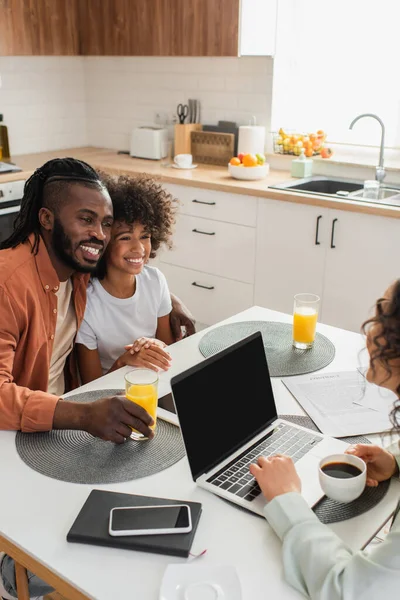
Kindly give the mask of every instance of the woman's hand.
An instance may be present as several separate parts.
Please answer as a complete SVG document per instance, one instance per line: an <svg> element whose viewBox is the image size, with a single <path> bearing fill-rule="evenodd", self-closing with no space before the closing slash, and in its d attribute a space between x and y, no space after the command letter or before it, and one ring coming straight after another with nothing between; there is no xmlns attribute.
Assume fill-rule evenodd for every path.
<svg viewBox="0 0 400 600"><path fill-rule="evenodd" d="M389 479L398 472L398 466L395 457L388 451L376 445L362 444L358 444L347 448L346 453L351 454L360 458L367 464L367 476L366 485L372 487L376 487L379 482Z"/></svg>
<svg viewBox="0 0 400 600"><path fill-rule="evenodd" d="M267 501L270 501L277 496L290 492L301 492L301 482L291 458L283 455L278 455L271 457L260 457L257 464L250 464L250 471L257 481Z"/></svg>

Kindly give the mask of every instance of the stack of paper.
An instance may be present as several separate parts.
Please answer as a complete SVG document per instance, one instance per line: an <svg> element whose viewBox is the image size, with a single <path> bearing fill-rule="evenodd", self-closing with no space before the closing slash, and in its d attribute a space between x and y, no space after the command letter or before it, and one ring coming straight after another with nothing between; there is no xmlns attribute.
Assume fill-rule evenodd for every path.
<svg viewBox="0 0 400 600"><path fill-rule="evenodd" d="M361 372L356 371L316 374L286 378L282 380L285 385L323 433L335 437L340 437L385 432L393 427L388 416L397 397L394 393L367 382Z"/></svg>

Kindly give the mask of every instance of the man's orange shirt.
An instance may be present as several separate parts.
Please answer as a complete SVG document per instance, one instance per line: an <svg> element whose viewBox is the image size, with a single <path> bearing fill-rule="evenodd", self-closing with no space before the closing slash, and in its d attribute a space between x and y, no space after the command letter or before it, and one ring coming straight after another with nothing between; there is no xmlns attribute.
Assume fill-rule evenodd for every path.
<svg viewBox="0 0 400 600"><path fill-rule="evenodd" d="M52 429L55 408L59 398L47 393L50 361L52 353L57 317L57 292L60 282L50 260L44 241L40 238L38 254L31 253L34 240L33 234L27 242L14 248L0 251L0 430L44 431ZM75 273L72 277L73 285L73 298L77 319L77 330L83 318L86 302L86 289L89 275ZM72 377L72 387L76 386L76 378ZM70 371L74 375L74 365L70 365Z"/></svg>

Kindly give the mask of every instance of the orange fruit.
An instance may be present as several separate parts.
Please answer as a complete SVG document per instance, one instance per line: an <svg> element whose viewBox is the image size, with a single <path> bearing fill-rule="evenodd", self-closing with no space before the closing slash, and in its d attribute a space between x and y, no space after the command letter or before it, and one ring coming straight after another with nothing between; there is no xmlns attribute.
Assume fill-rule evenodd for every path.
<svg viewBox="0 0 400 600"><path fill-rule="evenodd" d="M232 159L231 157L230 164L234 166L239 166L241 163L240 159L237 157L233 157Z"/></svg>
<svg viewBox="0 0 400 600"><path fill-rule="evenodd" d="M313 142L317 139L317 135L313 133L312 132L309 136L311 142Z"/></svg>
<svg viewBox="0 0 400 600"><path fill-rule="evenodd" d="M308 157L312 157L313 155L313 151L312 146L311 148L307 148L305 151L305 156Z"/></svg>
<svg viewBox="0 0 400 600"><path fill-rule="evenodd" d="M322 158L326 159L331 157L333 153L333 151L329 148L325 147L321 149L321 153L320 154Z"/></svg>
<svg viewBox="0 0 400 600"><path fill-rule="evenodd" d="M256 156L252 154L245 154L242 161L244 166L247 167L253 167L258 165L258 161Z"/></svg>

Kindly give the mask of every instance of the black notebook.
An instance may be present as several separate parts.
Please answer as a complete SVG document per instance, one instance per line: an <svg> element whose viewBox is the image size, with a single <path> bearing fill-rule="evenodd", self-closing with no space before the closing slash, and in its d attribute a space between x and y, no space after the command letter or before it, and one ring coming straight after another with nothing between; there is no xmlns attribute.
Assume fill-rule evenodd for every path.
<svg viewBox="0 0 400 600"><path fill-rule="evenodd" d="M202 508L201 503L135 495L97 490L93 490L88 497L67 535L67 542L74 542L151 552L183 557L188 557L198 524ZM191 511L192 529L191 533L115 537L108 534L110 510L115 507L153 505L181 504L182 503L189 505Z"/></svg>

